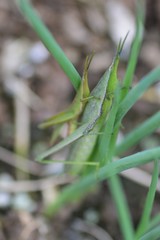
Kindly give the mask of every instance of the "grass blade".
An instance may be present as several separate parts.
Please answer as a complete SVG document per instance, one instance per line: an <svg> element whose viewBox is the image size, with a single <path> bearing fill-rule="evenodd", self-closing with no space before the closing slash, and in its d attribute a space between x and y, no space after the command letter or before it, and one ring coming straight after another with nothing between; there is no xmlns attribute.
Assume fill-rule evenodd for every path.
<svg viewBox="0 0 160 240"><path fill-rule="evenodd" d="M149 226L148 230L150 230L157 225L160 224L160 214L158 214L152 218L149 224Z"/></svg>
<svg viewBox="0 0 160 240"><path fill-rule="evenodd" d="M140 140L154 132L154 131L160 127L160 111L158 112L148 119L133 130L132 132L125 136L124 140L116 147L116 155L120 155L121 154L127 150L131 147L138 143Z"/></svg>
<svg viewBox="0 0 160 240"><path fill-rule="evenodd" d="M56 60L65 73L71 81L75 89L76 89L77 91L81 81L81 78L79 74L73 65L67 57L50 32L44 24L28 0L16 0L19 7L22 13L26 18L43 43L52 55Z"/></svg>
<svg viewBox="0 0 160 240"><path fill-rule="evenodd" d="M153 204L156 191L156 188L158 179L159 171L158 165L158 161L157 159L154 163L154 170L153 172L151 184L149 189L145 203L143 212L140 223L139 222L138 228L136 234L136 239L139 239L140 236L144 234L147 229L149 224L150 216Z"/></svg>
<svg viewBox="0 0 160 240"><path fill-rule="evenodd" d="M114 124L116 116L118 109L120 97L120 90L118 86L117 91L115 91L115 95L112 108L111 109L105 125L103 130L103 134L99 137L97 146L98 148L97 154L96 158L102 159L101 160L101 166L103 166L107 164L111 158L112 157L108 155L111 155L110 143L113 133Z"/></svg>
<svg viewBox="0 0 160 240"><path fill-rule="evenodd" d="M118 109L120 98L120 92L118 87L116 93L115 91L115 96L114 100L113 105L109 114L105 127L103 131L103 135L101 136L100 137L99 142L97 145L99 149L98 153L98 157L103 160L102 161L101 166L103 166L107 165L107 163L111 162L114 152L115 144L117 135L115 132L113 135L113 131L115 119ZM133 240L134 238L134 232L130 215L129 211L123 190L120 181L119 177L117 175L113 176L109 179L109 185L112 196L115 202L118 213L120 226L125 240Z"/></svg>
<svg viewBox="0 0 160 240"><path fill-rule="evenodd" d="M156 240L160 239L160 226L158 226L156 227L150 231L140 238L140 240Z"/></svg>
<svg viewBox="0 0 160 240"><path fill-rule="evenodd" d="M144 5L143 1L137 1L137 6L136 27L136 31L134 39L132 45L130 56L128 64L123 81L123 85L121 92L121 99L123 100L126 95L128 92L132 84L133 77L135 70L140 49L143 38L144 26Z"/></svg>
<svg viewBox="0 0 160 240"><path fill-rule="evenodd" d="M126 157L114 162L112 162L103 167L99 169L98 176L98 178L95 172L79 180L73 184L65 188L59 196L55 201L48 205L47 209L45 209L45 211L48 216L52 216L52 214L59 210L64 204L77 200L77 199L88 191L100 181L108 178L114 175L130 168L139 166L147 163L155 159L156 159L160 158L160 147L159 147L148 150Z"/></svg>
<svg viewBox="0 0 160 240"><path fill-rule="evenodd" d="M149 74L142 78L142 80L132 89L121 103L119 107L119 109L116 117L116 121L115 128L118 128L121 122L121 121L126 114L129 110L137 101L151 85L159 80L160 80L160 67L157 67L157 68L150 72Z"/></svg>
<svg viewBox="0 0 160 240"><path fill-rule="evenodd" d="M117 175L110 177L108 184L109 182L109 187L116 206L119 218L119 222L123 235L124 239L129 240L133 240L134 238L134 232L131 217L129 211L128 206L123 190L118 176Z"/></svg>

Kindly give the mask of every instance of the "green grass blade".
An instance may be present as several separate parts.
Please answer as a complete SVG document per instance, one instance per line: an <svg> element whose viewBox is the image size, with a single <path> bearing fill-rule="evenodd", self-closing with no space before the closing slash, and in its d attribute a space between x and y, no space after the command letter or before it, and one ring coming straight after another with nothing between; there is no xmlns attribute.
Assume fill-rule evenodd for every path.
<svg viewBox="0 0 160 240"><path fill-rule="evenodd" d="M22 13L26 18L43 43L52 55L54 57L65 73L71 81L75 89L78 90L81 80L81 78L79 74L73 65L67 57L50 32L44 24L28 0L16 0L19 7Z"/></svg>
<svg viewBox="0 0 160 240"><path fill-rule="evenodd" d="M121 122L121 121L126 114L129 110L137 101L151 85L159 80L160 80L160 68L158 67L149 73L149 74L142 78L142 80L132 89L121 103L119 107L119 108L116 119L116 123L115 128L118 128Z"/></svg>
<svg viewBox="0 0 160 240"><path fill-rule="evenodd" d="M127 135L125 137L121 143L116 147L116 155L120 155L121 154L127 150L131 147L137 144L140 140L154 132L154 131L160 127L160 111L159 111L151 117L137 127L131 132Z"/></svg>
<svg viewBox="0 0 160 240"><path fill-rule="evenodd" d="M114 124L116 116L118 109L120 97L120 90L118 86L117 91L115 91L115 95L112 108L111 109L105 125L103 128L103 134L99 136L98 142L97 146L98 146L97 154L97 158L102 159L101 164L100 162L101 166L102 166L107 164L111 158L111 156L109 156L109 153L112 154L110 150L110 141L112 137L113 133Z"/></svg>
<svg viewBox="0 0 160 240"><path fill-rule="evenodd" d="M123 238L126 240L133 240L134 238L134 232L131 217L129 211L128 206L123 190L118 176L116 175L114 176L112 176L109 180L109 187L116 206L119 218L119 221L118 221L120 225L122 233L123 233Z"/></svg>
<svg viewBox="0 0 160 240"><path fill-rule="evenodd" d="M130 56L128 64L123 81L121 95L121 97L122 101L130 89L130 87L131 87L134 74L140 49L143 38L144 26L144 2L139 0L138 2L137 0L137 7L136 26L136 31L134 39L132 45Z"/></svg>
<svg viewBox="0 0 160 240"><path fill-rule="evenodd" d="M107 165L108 162L111 162L114 152L115 145L117 134L113 134L113 131L115 119L118 109L120 98L120 92L118 87L116 92L115 90L115 95L113 105L107 119L105 127L103 131L103 135L98 138L100 138L98 144L97 144L99 149L97 159L98 157L103 160L101 161L101 166ZM118 211L119 219L120 226L125 240L130 240L134 239L134 232L131 219L128 208L124 193L119 179L118 176L112 176L109 181L109 185L112 196L113 197Z"/></svg>
<svg viewBox="0 0 160 240"><path fill-rule="evenodd" d="M154 170L153 172L151 184L149 189L145 203L144 208L142 215L141 220L138 226L138 228L136 232L136 238L139 239L139 237L143 235L148 228L149 224L150 216L152 209L155 195L159 172L158 164L158 160L157 159L154 163Z"/></svg>
<svg viewBox="0 0 160 240"><path fill-rule="evenodd" d="M160 213L156 215L151 219L151 220L149 224L149 226L148 230L150 230L159 224L160 224Z"/></svg>
<svg viewBox="0 0 160 240"><path fill-rule="evenodd" d="M158 226L156 227L150 231L140 238L140 240L156 240L160 239L160 226Z"/></svg>
<svg viewBox="0 0 160 240"><path fill-rule="evenodd" d="M49 204L45 210L45 213L49 216L51 216L57 211L65 204L72 201L76 200L92 188L99 181L106 179L114 175L130 168L136 167L147 163L153 160L153 159L157 159L160 158L160 147L159 147L148 150L126 157L114 162L112 162L103 167L99 169L98 174L98 178L95 172L79 180L78 180L73 184L65 188L56 200L50 204Z"/></svg>

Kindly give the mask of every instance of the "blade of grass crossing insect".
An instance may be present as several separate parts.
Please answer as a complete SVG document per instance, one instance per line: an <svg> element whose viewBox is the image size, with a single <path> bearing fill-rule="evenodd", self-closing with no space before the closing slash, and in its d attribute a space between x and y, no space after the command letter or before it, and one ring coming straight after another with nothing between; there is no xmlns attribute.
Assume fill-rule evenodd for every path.
<svg viewBox="0 0 160 240"><path fill-rule="evenodd" d="M110 142L113 132L114 125L115 119L117 112L119 104L120 96L120 91L119 87L118 87L115 93L115 95L112 108L111 109L107 120L104 128L103 133L99 138L98 145L98 154L97 158L101 159L101 166L102 166L106 165L109 161L109 157L108 154L110 151Z"/></svg>
<svg viewBox="0 0 160 240"><path fill-rule="evenodd" d="M150 231L140 238L140 240L156 240L160 239L160 226L158 226L156 227Z"/></svg>
<svg viewBox="0 0 160 240"><path fill-rule="evenodd" d="M128 64L123 81L121 93L121 99L123 100L124 98L127 94L131 87L134 74L140 49L143 38L144 26L144 15L145 17L144 8L144 1L140 0L141 1L137 1L137 6L136 27L136 31L134 39L132 45L130 56Z"/></svg>
<svg viewBox="0 0 160 240"><path fill-rule="evenodd" d="M134 238L134 232L131 219L126 199L123 190L119 177L117 175L113 175L109 180L108 184L117 209L121 230L123 234L124 239L129 240L133 240ZM101 150L102 155L101 156L105 159L104 162L105 165L112 160L114 154L116 141L117 139L117 132L113 132L113 129L116 115L120 98L120 91L116 91L115 98L115 100L113 104L113 107L110 113L109 118L107 121L106 127L104 133L104 135L102 135L102 140L100 145L101 147L101 143L103 147Z"/></svg>
<svg viewBox="0 0 160 240"><path fill-rule="evenodd" d="M109 182L110 191L111 191L119 213L119 221L121 224L121 228L125 239L134 239L134 232L131 223L129 211L127 207L127 204L125 204L125 197L124 197L122 189L120 185L120 182L117 176L112 176ZM121 93L121 99L125 99L124 98L127 94L130 88L132 81L136 65L140 47L142 42L143 36L143 21L141 22L140 16L140 12L138 12L137 17L137 26L135 38L133 42L130 59L126 73L123 82L123 87ZM116 140L117 136L117 135L120 124L121 119L116 127L114 135ZM115 141L113 137L112 136L113 142ZM126 143L128 142L127 140Z"/></svg>
<svg viewBox="0 0 160 240"><path fill-rule="evenodd" d="M142 78L142 79L128 94L121 103L120 103L118 112L116 117L115 128L119 128L121 121L126 114L129 110L137 101L151 85L156 82L160 79L160 69L158 66L157 68L150 72L149 74Z"/></svg>
<svg viewBox="0 0 160 240"><path fill-rule="evenodd" d="M125 196L120 182L119 177L115 175L116 176L112 176L109 180L109 187L113 198L115 203L118 214L119 221L118 221L120 225L122 233L123 233L123 238L127 240L133 240L134 238L134 232L131 218Z"/></svg>
<svg viewBox="0 0 160 240"><path fill-rule="evenodd" d="M138 228L136 232L136 239L138 240L140 236L142 236L146 231L149 225L150 216L152 209L155 195L159 172L158 164L158 160L155 160L154 165L154 170L153 172L151 184L149 189L145 203L144 208L140 222L138 226Z"/></svg>
<svg viewBox="0 0 160 240"><path fill-rule="evenodd" d="M121 172L130 168L139 166L147 163L153 160L153 159L157 159L160 158L160 147L156 147L158 148L155 148L138 153L132 155L110 163L103 167L99 169L98 174L92 173L81 179L76 181L75 183L65 188L60 194L55 201L50 203L45 210L46 215L50 216L50 217L61 208L64 204L75 201L76 200L87 192L95 185L100 181L101 181Z"/></svg>
<svg viewBox="0 0 160 240"><path fill-rule="evenodd" d="M81 80L81 78L79 74L73 65L67 57L63 51L50 32L44 24L28 0L16 0L17 4L19 7L22 13L26 18L31 25L32 27L39 37L49 51L56 60L63 70L68 77L71 81L75 89L78 90Z"/></svg>
<svg viewBox="0 0 160 240"><path fill-rule="evenodd" d="M123 153L131 147L137 144L140 140L154 132L154 131L160 127L160 111L159 111L151 117L137 127L127 135L125 137L121 143L117 145L116 150L116 155L119 155Z"/></svg>

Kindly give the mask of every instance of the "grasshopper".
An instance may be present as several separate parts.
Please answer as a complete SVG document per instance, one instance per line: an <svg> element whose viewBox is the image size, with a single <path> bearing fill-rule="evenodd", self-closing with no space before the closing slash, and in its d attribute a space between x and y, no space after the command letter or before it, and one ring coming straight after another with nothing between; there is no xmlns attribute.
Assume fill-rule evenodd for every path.
<svg viewBox="0 0 160 240"><path fill-rule="evenodd" d="M73 161L73 169L74 173L78 173L81 171L81 167L76 164L81 162L81 166L88 161L92 153L97 141L99 133L101 132L111 108L114 96L115 91L118 86L117 71L118 66L119 62L120 54L127 36L126 34L125 40L119 42L117 49L117 51L112 63L108 69L104 74L100 80L97 85L92 91L90 95L90 98L85 108L81 121L83 125L78 128L70 135L65 139L38 156L37 161L45 163L53 162L52 160L48 160L44 159L48 156L60 150L64 147L73 142L76 141L70 153L69 158L70 159L69 163ZM93 163L93 165L97 165L99 163Z"/></svg>
<svg viewBox="0 0 160 240"><path fill-rule="evenodd" d="M77 121L83 110L89 98L90 92L88 84L88 71L91 61L93 57L93 54L90 54L92 55L86 57L82 79L82 80L81 84L73 101L69 107L65 110L49 118L39 125L39 128L43 129L51 126L58 125L56 130L53 136L52 135L52 140L54 140L55 141L58 136L60 130L64 123L68 123L69 128L68 129L68 135L69 135L76 129L77 125Z"/></svg>

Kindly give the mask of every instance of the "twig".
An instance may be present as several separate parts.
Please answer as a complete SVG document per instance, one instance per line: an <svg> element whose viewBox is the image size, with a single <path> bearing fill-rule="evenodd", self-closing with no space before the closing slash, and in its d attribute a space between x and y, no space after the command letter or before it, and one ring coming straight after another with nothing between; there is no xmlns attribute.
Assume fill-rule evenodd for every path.
<svg viewBox="0 0 160 240"><path fill-rule="evenodd" d="M74 230L89 234L89 235L94 237L95 239L100 240L114 240L111 237L106 231L95 224L87 222L84 221L80 219L75 219L77 220L73 223L72 227Z"/></svg>
<svg viewBox="0 0 160 240"><path fill-rule="evenodd" d="M33 175L40 176L42 176L42 170L41 165L37 163L27 159L22 158L24 157L19 156L4 148L0 146L0 160L16 168L18 168L23 171L29 173Z"/></svg>
<svg viewBox="0 0 160 240"><path fill-rule="evenodd" d="M19 192L27 192L42 191L48 189L46 188L51 188L58 185L70 183L72 182L73 178L67 177L69 176L64 175L64 176L51 177L38 180L27 180L21 181L3 182L1 180L0 185L0 191L8 192L12 193Z"/></svg>
<svg viewBox="0 0 160 240"><path fill-rule="evenodd" d="M15 132L14 139L15 137L14 144L14 149L17 154L23 156L24 158L25 159L28 155L30 143L30 126L31 122L30 115L30 110L28 107L22 100L19 96L15 94L14 97L15 117L14 123L15 127ZM28 91L26 91L27 82L24 82L22 86L21 84L21 80L23 79L17 79L17 90L29 101ZM29 176L18 168L16 168L16 175L18 179L28 178ZM27 164L26 167L27 169Z"/></svg>

